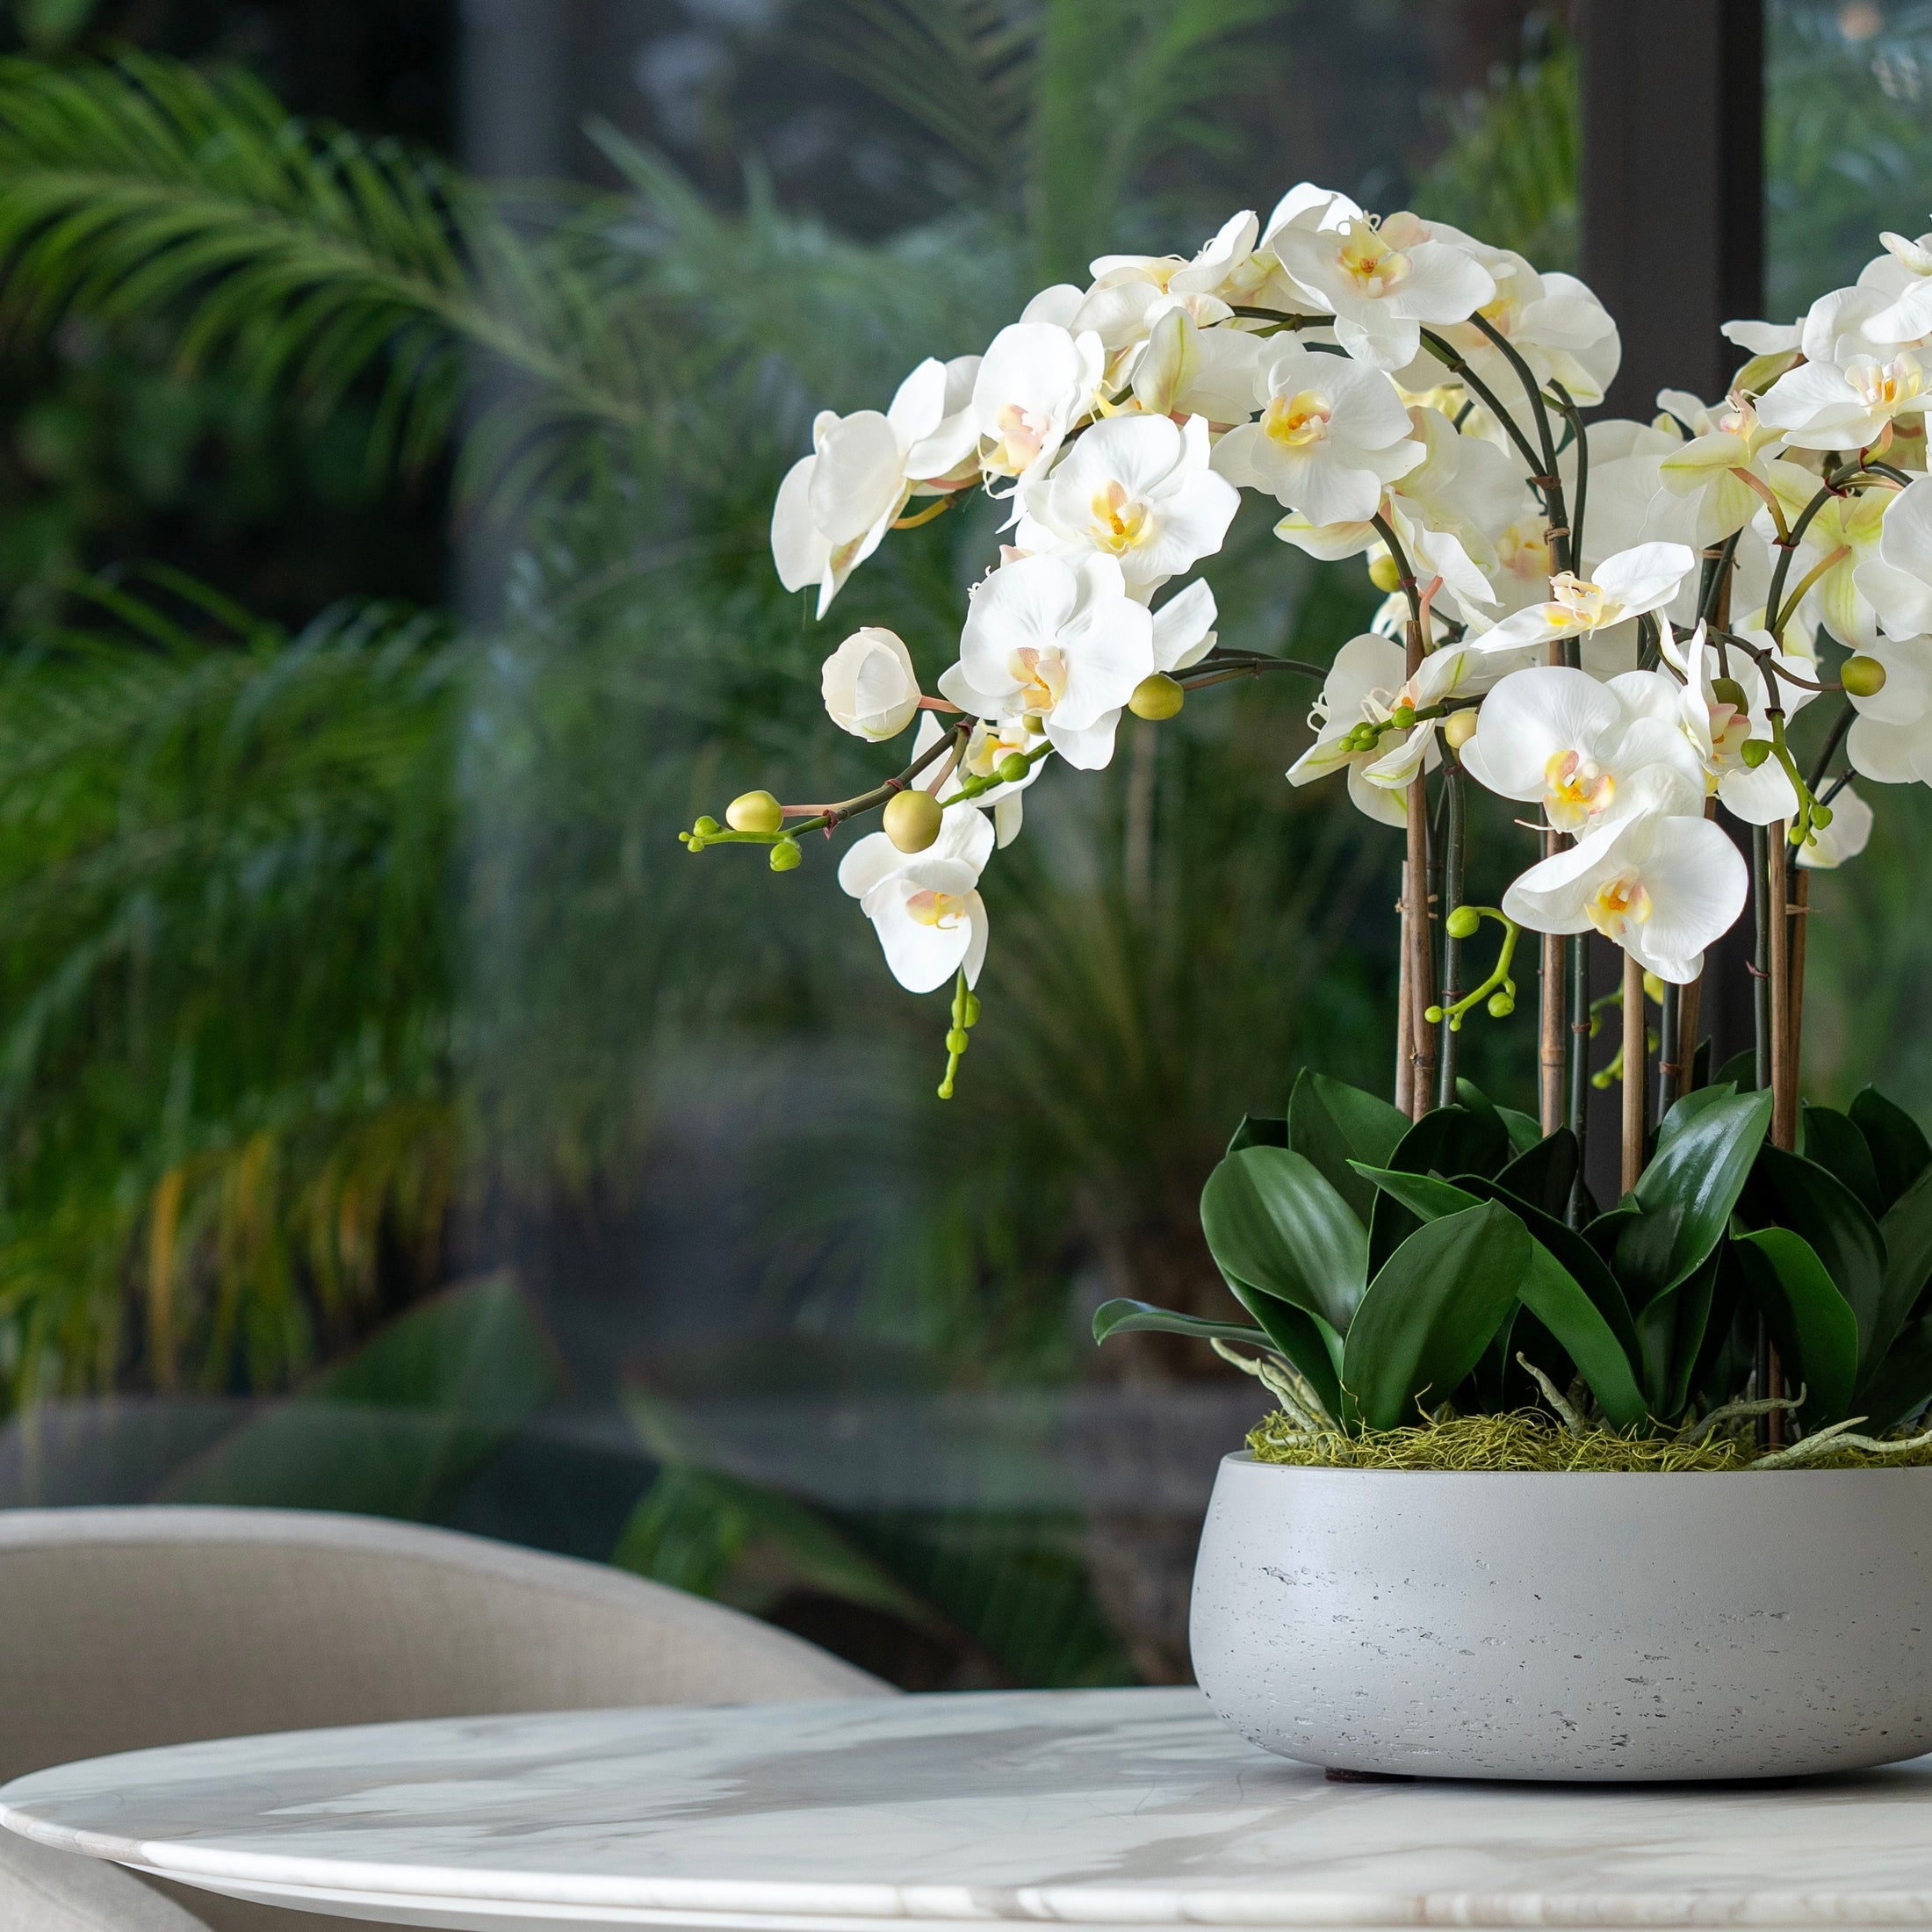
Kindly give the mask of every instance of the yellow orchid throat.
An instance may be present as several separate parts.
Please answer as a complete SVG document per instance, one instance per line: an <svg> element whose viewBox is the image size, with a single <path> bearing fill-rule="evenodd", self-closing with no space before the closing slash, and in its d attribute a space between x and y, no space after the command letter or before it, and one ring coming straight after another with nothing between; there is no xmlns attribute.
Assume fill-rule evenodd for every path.
<svg viewBox="0 0 1932 1932"><path fill-rule="evenodd" d="M915 891L907 900L905 909L909 916L918 924L942 930L954 930L967 912L967 896L928 888Z"/></svg>
<svg viewBox="0 0 1932 1932"><path fill-rule="evenodd" d="M1305 448L1326 440L1333 411L1332 400L1319 391L1308 389L1289 396L1278 395L1271 399L1262 416L1264 432L1272 442L1291 448Z"/></svg>
<svg viewBox="0 0 1932 1932"><path fill-rule="evenodd" d="M1117 480L1111 480L1091 499L1092 530L1099 549L1117 556L1149 540L1152 534L1152 518L1145 503L1129 497L1124 487Z"/></svg>
<svg viewBox="0 0 1932 1932"><path fill-rule="evenodd" d="M1613 776L1573 749L1551 755L1545 768L1545 811L1550 825L1559 831L1574 832L1608 808L1613 801L1616 789Z"/></svg>
<svg viewBox="0 0 1932 1932"><path fill-rule="evenodd" d="M1601 883L1584 908L1592 927L1613 941L1621 944L1633 928L1646 922L1652 916L1653 903L1639 876L1629 870Z"/></svg>
<svg viewBox="0 0 1932 1932"><path fill-rule="evenodd" d="M1388 294L1408 279L1413 266L1408 256L1392 248L1368 223L1352 219L1342 224L1337 263L1362 295L1373 298Z"/></svg>

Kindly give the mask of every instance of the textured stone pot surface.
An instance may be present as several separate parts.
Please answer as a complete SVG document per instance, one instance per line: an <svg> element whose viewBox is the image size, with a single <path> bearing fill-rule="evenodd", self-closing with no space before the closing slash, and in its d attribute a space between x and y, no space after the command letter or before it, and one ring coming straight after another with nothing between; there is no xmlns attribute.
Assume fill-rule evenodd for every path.
<svg viewBox="0 0 1932 1932"><path fill-rule="evenodd" d="M1876 1765L1932 1751L1932 1468L1671 1474L1464 1473L1316 1469L1260 1463L1244 1453L1222 1461L1197 1559L1189 1635L1195 1673L1211 1704L1231 1727L1272 1752L1336 1770L1443 1777L1582 1780L1739 1779L1817 1773Z"/></svg>

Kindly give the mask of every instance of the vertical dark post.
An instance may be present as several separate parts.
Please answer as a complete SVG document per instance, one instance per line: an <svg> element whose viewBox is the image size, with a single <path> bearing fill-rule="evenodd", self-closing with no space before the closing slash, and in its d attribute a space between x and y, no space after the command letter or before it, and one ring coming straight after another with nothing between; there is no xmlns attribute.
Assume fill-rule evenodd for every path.
<svg viewBox="0 0 1932 1932"><path fill-rule="evenodd" d="M1763 0L1577 0L1575 20L1581 59L1582 145L1580 195L1583 276L1618 321L1623 364L1604 411L1648 420L1660 387L1690 388L1709 401L1720 398L1742 356L1719 333L1725 320L1760 315L1763 277ZM1697 1020L1712 1041L1713 1066L1752 1045L1751 931L1741 925L1710 950ZM1618 1137L1607 1121L1596 1135L1590 1181L1601 1198L1615 1198Z"/></svg>

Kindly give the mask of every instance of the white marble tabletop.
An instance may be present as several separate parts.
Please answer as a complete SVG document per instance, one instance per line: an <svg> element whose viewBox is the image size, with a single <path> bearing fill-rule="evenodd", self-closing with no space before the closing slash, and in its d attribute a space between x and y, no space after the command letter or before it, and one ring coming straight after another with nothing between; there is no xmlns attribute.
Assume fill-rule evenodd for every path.
<svg viewBox="0 0 1932 1932"><path fill-rule="evenodd" d="M1324 1782L1320 1771L1268 1756L1228 1733L1191 1690L968 1695L723 1709L640 1709L369 1727L178 1746L40 1771L0 1790L0 1822L38 1841L237 1895L385 1922L507 1932L559 1925L679 1926L734 1932L849 1932L895 1921L950 1928L1017 1920L1109 1927L1932 1927L1932 1760L1789 1786L1672 1787Z"/></svg>

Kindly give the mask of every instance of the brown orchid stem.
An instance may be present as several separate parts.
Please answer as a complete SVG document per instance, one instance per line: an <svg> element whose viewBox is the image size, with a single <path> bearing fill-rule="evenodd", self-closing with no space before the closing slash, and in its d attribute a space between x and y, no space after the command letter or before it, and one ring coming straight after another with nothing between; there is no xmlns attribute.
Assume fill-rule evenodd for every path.
<svg viewBox="0 0 1932 1932"><path fill-rule="evenodd" d="M1405 822L1407 846L1401 939L1409 979L1406 1005L1413 1067L1410 1097L1411 1118L1418 1118L1429 1109L1434 1093L1436 1054L1435 1032L1424 1015L1434 1000L1432 944L1429 908L1429 815L1425 764L1419 762L1406 795ZM1412 679L1420 669L1424 654L1421 621L1416 617L1407 627L1407 675Z"/></svg>
<svg viewBox="0 0 1932 1932"><path fill-rule="evenodd" d="M1621 1186L1626 1193L1634 1188L1643 1171L1646 1138L1646 1105L1647 1094L1647 1051L1643 967L1633 953L1624 954L1622 997Z"/></svg>

